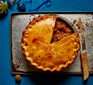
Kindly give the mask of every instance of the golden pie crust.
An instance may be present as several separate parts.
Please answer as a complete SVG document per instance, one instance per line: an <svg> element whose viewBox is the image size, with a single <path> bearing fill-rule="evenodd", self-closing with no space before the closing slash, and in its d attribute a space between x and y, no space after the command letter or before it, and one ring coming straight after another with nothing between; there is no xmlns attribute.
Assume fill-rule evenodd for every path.
<svg viewBox="0 0 93 85"><path fill-rule="evenodd" d="M76 32L69 35L63 38L56 42L51 43L52 38L53 34L53 32L57 16L58 15L48 14L50 15L46 14L42 16L38 16L38 17L33 19L26 28L23 33L22 40L22 52L26 57L26 58L30 63L30 64L35 66L39 69L41 69L45 71L59 71L63 68L65 68L74 61L77 56L78 51L80 47L79 42L78 33Z"/></svg>

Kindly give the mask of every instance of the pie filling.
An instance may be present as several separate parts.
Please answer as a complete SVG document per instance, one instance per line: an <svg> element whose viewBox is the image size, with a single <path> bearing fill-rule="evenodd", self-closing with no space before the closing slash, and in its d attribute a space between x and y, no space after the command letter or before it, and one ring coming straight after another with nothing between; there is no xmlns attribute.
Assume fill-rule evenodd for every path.
<svg viewBox="0 0 93 85"><path fill-rule="evenodd" d="M53 15L47 15L47 14L43 16L38 16L38 17L33 19L26 28L23 33L22 42L22 52L26 57L27 60L30 61L30 64L36 66L36 67L45 71L49 70L50 71L59 71L63 68L65 68L74 61L76 57L80 46L79 45L79 41L78 34L76 31L75 33L73 32L72 31L68 25L63 21L60 19L56 17L58 16L51 14Z"/></svg>
<svg viewBox="0 0 93 85"><path fill-rule="evenodd" d="M63 22L61 18L57 18L55 24L52 38L52 42L54 42L58 41L63 38L73 33L73 32L70 27L71 26L67 25L64 21Z"/></svg>

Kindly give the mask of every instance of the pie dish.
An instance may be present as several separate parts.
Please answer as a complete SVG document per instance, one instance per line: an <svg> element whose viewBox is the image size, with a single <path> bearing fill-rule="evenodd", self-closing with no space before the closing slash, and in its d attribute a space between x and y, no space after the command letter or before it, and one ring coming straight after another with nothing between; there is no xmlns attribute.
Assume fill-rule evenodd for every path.
<svg viewBox="0 0 93 85"><path fill-rule="evenodd" d="M79 48L80 48L79 41L78 33L77 32L73 32L68 25L59 18L58 17L57 15L50 14L46 14L42 16L39 16L31 21L23 32L22 41L22 52L26 57L30 64L38 68L38 69L42 69L44 71L49 71L53 72L54 71L59 71L63 68L66 68L69 64L73 63L75 59L77 56Z"/></svg>

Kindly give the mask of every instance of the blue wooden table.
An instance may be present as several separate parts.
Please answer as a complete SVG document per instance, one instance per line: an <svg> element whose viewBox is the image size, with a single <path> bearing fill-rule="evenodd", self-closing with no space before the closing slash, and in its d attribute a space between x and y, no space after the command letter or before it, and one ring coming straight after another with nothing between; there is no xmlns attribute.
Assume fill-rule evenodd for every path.
<svg viewBox="0 0 93 85"><path fill-rule="evenodd" d="M22 76L22 78L20 84L17 84L15 81L15 79L13 75L11 75L11 52L10 48L11 50L10 41L11 41L10 38L11 33L10 32L10 21L11 17L10 19L11 14L15 12L20 12L18 11L16 6L15 5L13 9L9 9L7 15L2 18L0 18L0 85L89 85L93 84L93 75L90 75L88 80L84 82L82 78L82 75L65 75L57 74L59 75L48 74L50 75L42 74L36 74L29 76ZM38 11L39 12L52 12L50 11L55 12L93 12L93 0L51 0L52 4L51 7L47 8L45 5L41 7ZM33 0L33 3L31 7L34 8L36 7L44 1L45 0ZM28 0L22 0L26 5L26 12L29 12L29 9L31 4L27 3L24 2Z"/></svg>

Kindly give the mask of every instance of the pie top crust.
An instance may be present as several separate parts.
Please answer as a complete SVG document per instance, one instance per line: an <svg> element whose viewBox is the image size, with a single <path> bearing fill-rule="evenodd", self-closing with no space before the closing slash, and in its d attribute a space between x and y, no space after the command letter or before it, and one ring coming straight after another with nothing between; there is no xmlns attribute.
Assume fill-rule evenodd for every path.
<svg viewBox="0 0 93 85"><path fill-rule="evenodd" d="M63 68L65 68L74 61L77 56L77 53L80 47L79 45L79 41L78 34L77 32L73 33L72 33L69 35L63 38L58 41L51 43L52 37L53 37L53 33L57 16L52 14L47 14L43 16L38 16L38 17L33 19L26 28L23 33L22 42L22 52L26 57L26 58L30 63L30 64L35 66L39 69L41 69L45 71L49 70L50 71L59 71Z"/></svg>

